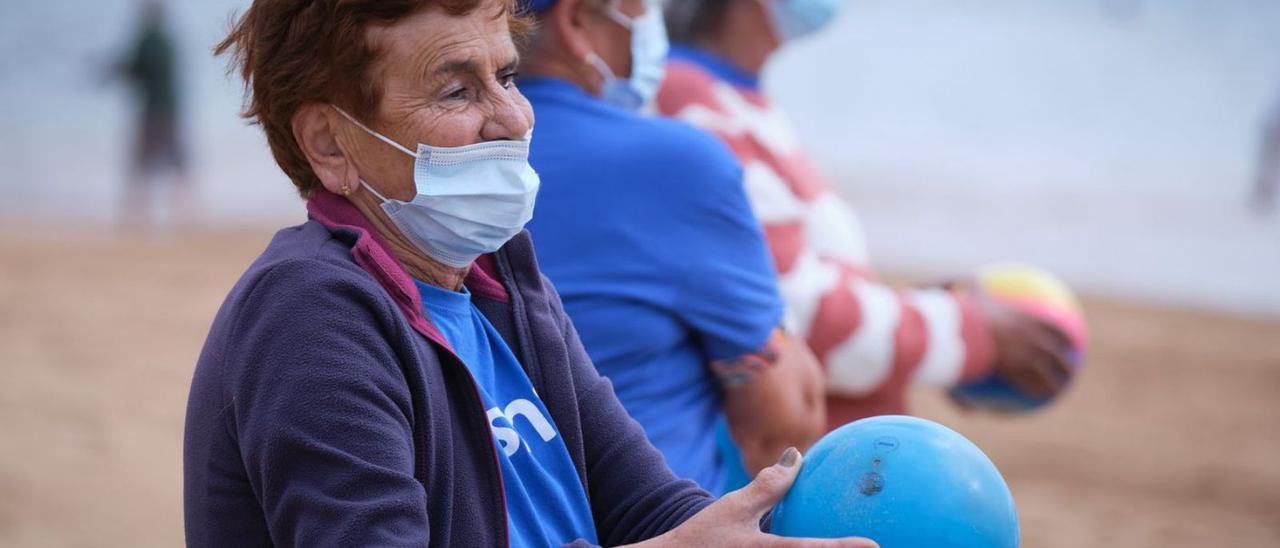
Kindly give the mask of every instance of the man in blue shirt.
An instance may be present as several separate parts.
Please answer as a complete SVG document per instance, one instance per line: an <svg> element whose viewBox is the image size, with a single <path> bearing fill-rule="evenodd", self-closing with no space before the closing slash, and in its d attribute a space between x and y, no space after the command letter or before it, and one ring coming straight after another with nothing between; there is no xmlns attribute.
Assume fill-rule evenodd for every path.
<svg viewBox="0 0 1280 548"><path fill-rule="evenodd" d="M673 471L715 493L722 490L724 472L716 451L715 424L723 416L753 471L770 464L789 444L804 448L821 433L824 421L820 367L804 345L778 330L784 310L762 232L745 197L740 164L718 140L681 123L640 114L660 82L666 47L659 9L640 0L532 0L528 5L539 18L539 31L525 48L518 86L533 105L537 121L530 161L543 181L531 228L541 266L556 285L596 367L614 382L620 400L665 456Z"/></svg>

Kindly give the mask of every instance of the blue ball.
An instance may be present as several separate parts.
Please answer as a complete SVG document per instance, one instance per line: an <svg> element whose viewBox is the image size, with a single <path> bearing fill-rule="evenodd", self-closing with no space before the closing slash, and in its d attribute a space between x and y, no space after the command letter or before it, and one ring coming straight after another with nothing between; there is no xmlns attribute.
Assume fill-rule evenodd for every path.
<svg viewBox="0 0 1280 548"><path fill-rule="evenodd" d="M1016 548L1019 544L1018 518L1010 490L994 464L979 448L958 433L932 421L906 416L881 416L851 422L827 434L809 450L795 484L775 508L770 531L783 536L829 538L861 535L876 541L884 548Z"/></svg>

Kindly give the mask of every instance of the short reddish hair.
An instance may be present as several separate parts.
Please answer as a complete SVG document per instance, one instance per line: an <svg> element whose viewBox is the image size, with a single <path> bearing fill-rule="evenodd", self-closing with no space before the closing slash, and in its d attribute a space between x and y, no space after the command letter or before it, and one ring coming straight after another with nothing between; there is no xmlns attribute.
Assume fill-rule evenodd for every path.
<svg viewBox="0 0 1280 548"><path fill-rule="evenodd" d="M359 119L367 120L374 114L381 98L381 88L366 74L378 54L366 39L366 31L370 25L388 25L433 5L452 15L465 15L490 2L496 2L508 19L514 39L522 37L529 29L529 20L518 12L515 0L254 0L251 6L234 24L226 38L215 47L215 56L233 51L232 69L239 68L245 84L247 99L243 115L262 126L275 159L305 198L320 183L293 135L292 118L300 106L309 102L325 102L337 104Z"/></svg>

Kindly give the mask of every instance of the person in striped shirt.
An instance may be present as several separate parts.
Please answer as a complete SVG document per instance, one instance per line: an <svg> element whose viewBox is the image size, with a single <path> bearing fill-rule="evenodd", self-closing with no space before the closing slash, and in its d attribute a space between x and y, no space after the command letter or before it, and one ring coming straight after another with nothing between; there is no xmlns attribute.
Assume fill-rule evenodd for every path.
<svg viewBox="0 0 1280 548"><path fill-rule="evenodd" d="M762 93L758 77L768 58L784 44L820 29L835 16L841 0L670 0L666 6L667 23L673 44L667 74L656 103L659 112L706 130L724 141L743 164L748 198L763 228L776 266L792 330L803 336L826 367L829 423L832 427L867 416L906 413L905 389L914 384L952 386L996 372L1031 394L1048 395L1061 389L1068 374L1066 337L1047 324L990 300L976 291L954 292L938 287L897 290L877 280L868 260L863 234L853 210L834 192L801 149L784 114Z"/></svg>

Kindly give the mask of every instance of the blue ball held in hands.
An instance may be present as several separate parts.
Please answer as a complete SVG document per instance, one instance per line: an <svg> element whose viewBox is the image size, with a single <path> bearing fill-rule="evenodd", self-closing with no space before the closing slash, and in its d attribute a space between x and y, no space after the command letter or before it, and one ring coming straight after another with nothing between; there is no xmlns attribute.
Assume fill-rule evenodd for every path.
<svg viewBox="0 0 1280 548"><path fill-rule="evenodd" d="M829 538L851 536L869 537L884 548L1016 548L1019 544L1019 529L1016 511L1010 490L994 464L977 446L959 434L935 422L907 416L881 416L851 422L827 434L809 450L795 484L775 508L770 531L782 536Z"/></svg>

